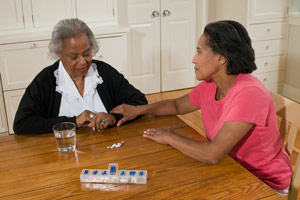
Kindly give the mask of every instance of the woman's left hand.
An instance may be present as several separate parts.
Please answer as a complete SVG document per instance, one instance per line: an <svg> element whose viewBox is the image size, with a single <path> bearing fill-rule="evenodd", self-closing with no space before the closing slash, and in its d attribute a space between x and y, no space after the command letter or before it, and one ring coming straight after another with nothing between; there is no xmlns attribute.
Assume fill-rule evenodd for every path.
<svg viewBox="0 0 300 200"><path fill-rule="evenodd" d="M172 132L171 131L167 129L156 128L154 129L149 129L145 130L143 136L146 138L148 138L153 140L159 143L164 144L168 144L167 140L172 136Z"/></svg>
<svg viewBox="0 0 300 200"><path fill-rule="evenodd" d="M88 126L92 128L93 128L94 132L96 129L98 132L102 132L109 126L115 125L116 121L115 117L111 114L106 113L102 112L99 113L97 113L92 119L92 124L91 122Z"/></svg>

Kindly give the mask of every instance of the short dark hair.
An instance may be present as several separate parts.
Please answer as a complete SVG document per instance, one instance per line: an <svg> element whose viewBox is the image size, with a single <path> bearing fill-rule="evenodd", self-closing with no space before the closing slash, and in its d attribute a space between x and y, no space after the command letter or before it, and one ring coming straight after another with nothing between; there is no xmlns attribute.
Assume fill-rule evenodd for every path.
<svg viewBox="0 0 300 200"><path fill-rule="evenodd" d="M205 28L203 33L206 37L206 45L211 48L212 51L219 54L227 59L227 66L226 73L229 75L236 75L240 73L251 73L257 69L255 62L255 54L251 44L251 40L246 29L239 22L229 20L225 20L221 21L214 22L207 24Z"/></svg>

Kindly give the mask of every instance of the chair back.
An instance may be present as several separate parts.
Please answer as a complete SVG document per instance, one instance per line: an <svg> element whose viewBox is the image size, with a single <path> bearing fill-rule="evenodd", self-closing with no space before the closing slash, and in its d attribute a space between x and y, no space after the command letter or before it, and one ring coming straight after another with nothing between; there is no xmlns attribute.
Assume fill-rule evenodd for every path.
<svg viewBox="0 0 300 200"><path fill-rule="evenodd" d="M277 94L271 92L272 97L274 101L275 105L279 123L278 122L280 132L284 140L284 144L283 144L287 151L291 159L293 167L293 173L292 182L289 191L288 200L296 200L297 198L300 182L300 151L299 147L300 145L300 141L298 147L294 146L298 131L300 135L300 104L296 102Z"/></svg>

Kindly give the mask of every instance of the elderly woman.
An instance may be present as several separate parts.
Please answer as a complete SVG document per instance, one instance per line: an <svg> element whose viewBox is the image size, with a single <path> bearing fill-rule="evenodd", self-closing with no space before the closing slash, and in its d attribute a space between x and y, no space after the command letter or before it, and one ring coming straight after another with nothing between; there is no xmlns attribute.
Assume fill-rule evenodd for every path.
<svg viewBox="0 0 300 200"><path fill-rule="evenodd" d="M111 111L111 113L121 113L125 117L118 122L118 127L127 120L132 119L141 114L168 115L185 114L200 109L208 141L204 142L196 141L179 136L168 130L158 128L146 130L143 136L163 144L168 144L181 151L185 154L195 159L212 164L216 164L223 160L227 154L267 184L273 189L286 192L291 182L292 169L289 157L282 147L282 139L278 130L274 103L269 92L261 82L249 73L256 69L254 51L251 45L251 41L245 28L239 23L232 21L221 21L208 24L198 42L196 55L193 60L197 80L204 80L192 90L190 94L179 98L142 106L121 105Z"/></svg>
<svg viewBox="0 0 300 200"><path fill-rule="evenodd" d="M82 21L78 19L66 19L59 22L54 28L49 46L49 50L51 54L60 59L53 64L43 69L33 80L26 90L15 116L14 125L14 129L15 133L43 133L52 132L52 126L57 123L62 122L71 122L76 123L77 127L88 126L96 130L101 131L106 128L115 124L123 116L116 114L109 114L111 109L123 103L131 105L140 105L147 104L144 94L129 84L122 74L106 63L101 61L93 60L92 57L99 49L93 34L89 27Z"/></svg>

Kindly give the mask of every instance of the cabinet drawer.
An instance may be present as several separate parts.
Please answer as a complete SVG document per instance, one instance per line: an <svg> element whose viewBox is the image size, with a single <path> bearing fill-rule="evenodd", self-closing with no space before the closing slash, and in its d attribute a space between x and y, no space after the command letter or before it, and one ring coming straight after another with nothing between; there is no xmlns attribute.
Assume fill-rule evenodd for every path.
<svg viewBox="0 0 300 200"><path fill-rule="evenodd" d="M279 22L277 23L271 23L259 24L255 24L249 25L248 32L249 30L249 34L252 40L257 40L274 39L285 38L287 34L288 27L286 22Z"/></svg>
<svg viewBox="0 0 300 200"><path fill-rule="evenodd" d="M278 71L283 69L284 67L285 62L286 58L284 55L279 55L277 56L259 57L258 58L257 57L255 62L257 67L257 70L254 71L253 74L257 74L267 72Z"/></svg>
<svg viewBox="0 0 300 200"><path fill-rule="evenodd" d="M1 73L3 90L5 91L17 89L26 88L36 75L45 67L53 63L48 56L48 45L49 41L39 41L37 42L32 42L20 43L12 44L0 45L0 71Z"/></svg>
<svg viewBox="0 0 300 200"><path fill-rule="evenodd" d="M252 45L255 51L256 58L257 57L274 55L279 55L284 53L284 49L286 48L286 39L276 39L278 40L274 40L256 41L252 42Z"/></svg>
<svg viewBox="0 0 300 200"><path fill-rule="evenodd" d="M283 71L274 71L276 72L272 72L257 74L252 74L255 76L264 84L267 88L282 84L284 79L284 75Z"/></svg>

